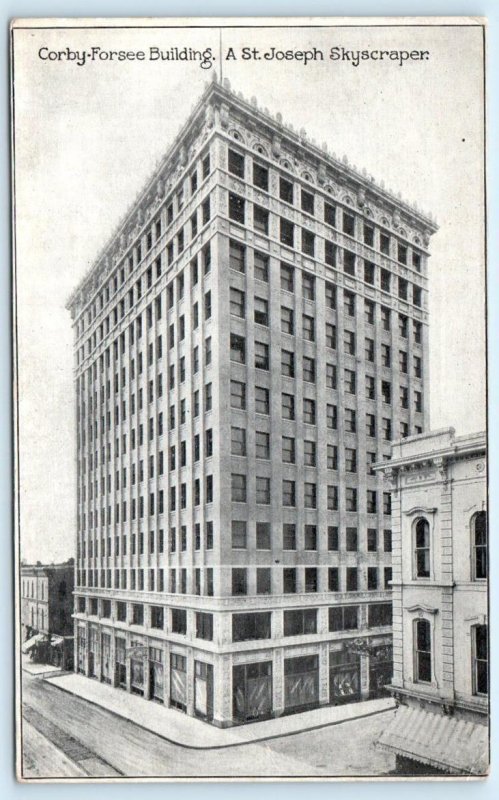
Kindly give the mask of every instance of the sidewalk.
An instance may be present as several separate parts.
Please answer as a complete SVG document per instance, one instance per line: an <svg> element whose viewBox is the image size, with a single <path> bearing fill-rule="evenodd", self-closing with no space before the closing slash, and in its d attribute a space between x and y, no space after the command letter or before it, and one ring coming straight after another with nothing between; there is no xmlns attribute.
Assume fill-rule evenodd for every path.
<svg viewBox="0 0 499 800"><path fill-rule="evenodd" d="M74 673L45 677L46 681L62 690L81 698L154 733L174 744L192 749L218 749L257 742L336 724L390 710L396 708L392 698L385 698L349 704L344 706L329 706L287 716L225 729L220 729L193 717L117 689L107 685Z"/></svg>

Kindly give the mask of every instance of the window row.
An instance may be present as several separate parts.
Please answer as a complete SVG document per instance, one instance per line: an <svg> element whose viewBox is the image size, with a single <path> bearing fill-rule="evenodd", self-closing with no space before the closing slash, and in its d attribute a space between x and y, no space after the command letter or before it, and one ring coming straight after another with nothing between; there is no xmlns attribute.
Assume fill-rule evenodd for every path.
<svg viewBox="0 0 499 800"><path fill-rule="evenodd" d="M337 228L350 237L356 237L362 240L369 247L377 246L382 254L396 258L402 265L408 265L410 252L412 265L417 271L421 271L422 261L421 253L417 249L408 247L405 243L386 233L379 231L371 224L358 217L349 210L340 208L330 202L324 201L323 206L323 219L325 223L333 228ZM287 178L279 176L279 199L288 204L297 206L305 213L314 216L317 209L317 202L315 194L311 191L300 186ZM252 165L252 176L246 176L245 163L245 156L241 152L228 148L228 168L229 172L242 179L248 178L256 187L264 191L269 192L269 172L267 167L253 160Z"/></svg>

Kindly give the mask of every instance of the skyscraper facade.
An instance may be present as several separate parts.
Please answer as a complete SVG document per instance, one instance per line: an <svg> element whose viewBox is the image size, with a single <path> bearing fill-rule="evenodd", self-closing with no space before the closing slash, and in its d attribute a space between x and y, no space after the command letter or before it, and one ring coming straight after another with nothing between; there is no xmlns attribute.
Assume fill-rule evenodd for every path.
<svg viewBox="0 0 499 800"><path fill-rule="evenodd" d="M80 672L222 726L378 695L391 677L391 496L370 465L390 456L391 440L422 432L427 422L428 346L427 259L433 221L300 133L217 82L209 85L161 164L69 301L75 332L78 489L75 609L75 665Z"/></svg>

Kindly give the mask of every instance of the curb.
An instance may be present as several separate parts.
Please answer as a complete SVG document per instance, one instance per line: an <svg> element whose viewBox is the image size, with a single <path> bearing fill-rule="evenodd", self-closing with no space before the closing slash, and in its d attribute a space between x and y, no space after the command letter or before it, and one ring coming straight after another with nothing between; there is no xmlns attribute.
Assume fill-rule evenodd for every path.
<svg viewBox="0 0 499 800"><path fill-rule="evenodd" d="M60 691L83 700L103 711L107 712L131 725L133 725L150 734L157 737L171 745L194 751L220 750L257 744L276 739L286 738L297 735L363 719L378 715L395 709L395 704L391 707L377 710L345 719L328 722L292 731L269 735L247 741L216 745L201 746L188 744L178 741L156 731L152 730L141 723L133 720L116 711L107 708L101 705L96 701L81 697L74 692L64 687L59 686L56 684L49 684Z"/></svg>

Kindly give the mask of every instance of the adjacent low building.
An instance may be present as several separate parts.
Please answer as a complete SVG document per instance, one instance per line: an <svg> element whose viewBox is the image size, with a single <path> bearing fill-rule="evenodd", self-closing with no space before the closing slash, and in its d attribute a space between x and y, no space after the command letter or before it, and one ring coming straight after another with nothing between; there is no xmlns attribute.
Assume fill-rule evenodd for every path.
<svg viewBox="0 0 499 800"><path fill-rule="evenodd" d="M21 566L21 614L22 648L23 653L30 653L38 659L70 669L73 665L73 620L74 558L63 563L44 565L40 563Z"/></svg>
<svg viewBox="0 0 499 800"><path fill-rule="evenodd" d="M443 429L394 443L391 462L374 467L384 473L392 494L393 643L394 667L390 690L400 705L393 722L379 740L379 746L396 754L399 771L410 774L441 773L483 775L488 768L488 640L487 469L485 432L457 437L453 429Z"/></svg>

